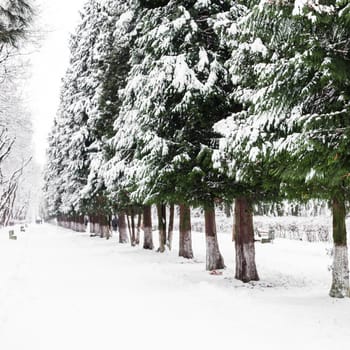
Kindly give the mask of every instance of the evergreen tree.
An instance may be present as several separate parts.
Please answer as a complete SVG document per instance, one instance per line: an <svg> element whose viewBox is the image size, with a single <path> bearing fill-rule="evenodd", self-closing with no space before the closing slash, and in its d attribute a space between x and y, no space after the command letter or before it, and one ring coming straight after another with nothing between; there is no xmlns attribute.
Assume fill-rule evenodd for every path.
<svg viewBox="0 0 350 350"><path fill-rule="evenodd" d="M81 216L86 209L82 205L82 190L87 185L90 162L89 154L94 147L95 138L88 123L89 117L95 113L97 108L96 92L99 86L98 72L100 55L95 44L100 33L101 17L101 7L98 1L92 0L87 2L82 13L81 21L74 36L71 37L70 48L71 54L70 65L63 80L59 110L56 118L55 147L56 151L50 151L54 154L60 154L59 159L61 160L59 167L63 170L58 174L60 181L60 213L72 216ZM48 167L54 169L56 168L49 163Z"/></svg>
<svg viewBox="0 0 350 350"><path fill-rule="evenodd" d="M59 134L60 134L58 122L54 120L54 125L51 131L48 141L48 148L47 152L46 165L44 173L44 189L43 187L46 214L48 219L52 218L56 218L60 216L60 208L62 200L61 196L63 189L62 184L62 180L63 180L61 175L64 169L63 167L64 161L63 153L60 152L60 148L63 146L59 144Z"/></svg>
<svg viewBox="0 0 350 350"><path fill-rule="evenodd" d="M163 6L146 6L139 11L138 36L135 42L131 59L132 65L123 94L124 99L120 114L115 124L116 130L115 142L117 155L125 154L125 150L130 150L131 160L122 156L121 161L128 159L127 164L123 164L128 171L127 178L136 184L130 196L146 203L179 203L205 207L207 226L208 269L223 268L223 261L218 249L214 217L214 201L222 196L224 178L212 168L211 157L213 142L217 135L211 130L214 123L225 117L237 107L227 97L231 87L223 63L228 52L220 36L222 28L227 22L227 17L236 16L239 11L229 13L230 3L225 1L211 1L204 3L200 1L171 1Z"/></svg>
<svg viewBox="0 0 350 350"><path fill-rule="evenodd" d="M345 202L349 188L348 175L349 163L348 150L349 122L346 116L349 110L349 21L349 6L347 1L305 2L295 2L294 7L287 3L277 1L267 2L248 2L251 11L241 22L231 27L233 52L230 69L233 81L240 87L235 90L235 97L245 106L245 112L234 116L227 123L232 131L224 147L228 147L234 155L231 167L243 179L249 182L251 167L260 162L270 164L274 175L283 181L281 190L290 197L299 199L322 198L332 201L333 209L333 229L334 251L333 281L330 295L336 297L349 296L349 283L345 220ZM236 157L242 161L237 165Z"/></svg>
<svg viewBox="0 0 350 350"><path fill-rule="evenodd" d="M124 191L118 192L114 183L109 187L105 175L106 171L109 167L109 161L113 154L113 148L109 140L113 135L113 128L114 122L117 117L121 102L119 95L119 90L123 87L129 67L128 63L129 59L130 42L129 41L131 33L133 29L133 10L130 2L126 1L122 1L117 4L112 0L102 1L99 24L98 22L99 34L94 45L99 57L96 78L99 84L94 93L95 108L88 116L88 124L91 136L94 140L89 157L90 163L87 184L83 190L83 197L86 202L90 202L97 196L104 196L109 205L105 210L116 212L125 210L130 204ZM124 201L127 201L127 206L124 205Z"/></svg>
<svg viewBox="0 0 350 350"><path fill-rule="evenodd" d="M118 111L119 98L117 93L123 84L123 78L128 70L128 34L131 30L131 23L133 12L128 8L129 2L120 2L116 5L115 1L109 0L90 0L85 4L80 24L71 40L71 57L70 66L65 76L62 89L60 106L56 120L56 124L60 126L55 132L55 143L50 146L57 149L49 151L53 154L60 153L60 166L64 169L59 173L60 189L60 207L55 211L75 217L87 212L90 216L92 231L103 236L108 232L109 217L116 209L120 209L120 205L116 205L115 191L107 191L105 183L105 170L108 166L108 161L111 156L111 146L108 140L113 134L113 123ZM52 173L55 168L55 159L49 160L48 167ZM128 198L127 192L118 197ZM54 176L47 174L55 181Z"/></svg>

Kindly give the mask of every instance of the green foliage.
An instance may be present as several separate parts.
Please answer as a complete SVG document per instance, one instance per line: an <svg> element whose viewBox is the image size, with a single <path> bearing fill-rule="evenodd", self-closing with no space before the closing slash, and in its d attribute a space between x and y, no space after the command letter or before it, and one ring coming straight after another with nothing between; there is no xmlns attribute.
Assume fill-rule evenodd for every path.
<svg viewBox="0 0 350 350"><path fill-rule="evenodd" d="M224 196L227 191L227 178L212 167L211 155L218 134L213 131L213 125L237 109L229 94L233 86L227 78L227 70L223 65L229 53L227 48L221 37L226 17L231 17L229 1L211 1L207 3L192 1L173 1L164 6L140 12L138 23L138 34L133 49L131 59L132 65L123 94L123 105L115 125L116 129L115 141L116 149L115 164L120 164L123 157L130 157L128 167L130 176L126 179L135 190L130 193L132 199L146 203L159 202L184 202L202 206Z"/></svg>
<svg viewBox="0 0 350 350"><path fill-rule="evenodd" d="M134 205L169 202L207 207L213 203L243 195L254 201L278 201L284 198L306 200L313 198L331 198L341 191L347 194L349 186L349 92L350 70L349 62L350 38L348 1L329 1L308 6L279 1L243 1L237 4L227 0L215 1L158 1L122 2L90 0L86 6L81 25L71 43L72 58L62 91L61 105L50 143L48 185L55 194L52 199L52 211L105 210L126 209Z"/></svg>
<svg viewBox="0 0 350 350"><path fill-rule="evenodd" d="M226 123L232 131L223 133L227 136L221 143L224 161L232 175L249 182L254 181L255 176L252 172L258 159L270 168L263 183L266 188L266 183L281 182L281 194L289 197L303 200L307 198L330 198L341 188L347 191L347 176L350 163L347 150L349 146L348 135L350 125L346 116L349 110L349 67L348 63L350 43L349 36L349 28L345 23L346 5L332 0L320 5L316 4L299 8L282 2L250 3L247 16L231 28L232 57L229 62L231 77L237 85L233 95L245 107L245 111L232 116Z"/></svg>

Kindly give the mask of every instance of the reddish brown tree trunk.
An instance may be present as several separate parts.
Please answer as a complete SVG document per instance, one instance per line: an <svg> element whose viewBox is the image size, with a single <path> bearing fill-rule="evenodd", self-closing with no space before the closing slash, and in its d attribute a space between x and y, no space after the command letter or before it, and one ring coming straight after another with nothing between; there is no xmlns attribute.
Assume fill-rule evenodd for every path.
<svg viewBox="0 0 350 350"><path fill-rule="evenodd" d="M218 269L225 269L224 260L220 252L217 237L216 226L215 213L215 209L213 205L212 207L208 207L204 209L205 215L205 223L206 245L206 270L210 271Z"/></svg>
<svg viewBox="0 0 350 350"><path fill-rule="evenodd" d="M247 198L241 197L236 199L235 204L235 239L236 261L236 273L235 278L245 282L254 281L258 281L259 277L257 272L255 260L255 254L254 235L253 222L252 207Z"/></svg>
<svg viewBox="0 0 350 350"><path fill-rule="evenodd" d="M190 259L194 258L193 257L192 243L191 234L191 219L190 214L191 216L190 207L187 206L182 204L180 206L179 229L180 238L179 239L179 256Z"/></svg>
<svg viewBox="0 0 350 350"><path fill-rule="evenodd" d="M149 205L145 205L143 211L143 223L144 237L144 241L143 248L146 249L151 249L151 251L154 247L153 243L152 230L152 223L151 206Z"/></svg>
<svg viewBox="0 0 350 350"><path fill-rule="evenodd" d="M159 247L157 251L159 252L163 252L165 251L166 239L166 205L164 204L161 204L157 205L158 220L159 240Z"/></svg>
<svg viewBox="0 0 350 350"><path fill-rule="evenodd" d="M173 234L174 222L174 204L170 204L169 211L169 220L168 229L167 240L167 245L170 251L172 247Z"/></svg>
<svg viewBox="0 0 350 350"><path fill-rule="evenodd" d="M128 243L128 239L126 223L126 216L124 211L123 211L119 213L118 217L119 239L119 243Z"/></svg>

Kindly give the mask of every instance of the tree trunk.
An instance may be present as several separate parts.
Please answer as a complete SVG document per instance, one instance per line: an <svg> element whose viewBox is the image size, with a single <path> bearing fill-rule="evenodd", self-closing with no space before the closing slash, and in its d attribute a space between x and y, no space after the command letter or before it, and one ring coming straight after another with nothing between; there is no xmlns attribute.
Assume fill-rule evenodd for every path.
<svg viewBox="0 0 350 350"><path fill-rule="evenodd" d="M95 234L95 223L96 219L94 215L91 215L89 219L90 221L90 236L95 236L96 232Z"/></svg>
<svg viewBox="0 0 350 350"><path fill-rule="evenodd" d="M236 273L235 278L244 282L255 281L259 280L255 262L255 255L254 234L253 223L252 208L246 197L236 198L235 205L235 239L236 261Z"/></svg>
<svg viewBox="0 0 350 350"><path fill-rule="evenodd" d="M163 252L165 251L166 239L166 205L164 204L158 204L157 207L158 220L159 240L159 247L157 251L159 252Z"/></svg>
<svg viewBox="0 0 350 350"><path fill-rule="evenodd" d="M110 215L109 215L105 217L105 236L108 241L110 239L112 234L111 231L111 220Z"/></svg>
<svg viewBox="0 0 350 350"><path fill-rule="evenodd" d="M151 251L154 247L153 245L152 228L152 224L151 205L146 205L148 206L144 206L143 213L143 223L144 237L144 241L143 248L146 249L151 249Z"/></svg>
<svg viewBox="0 0 350 350"><path fill-rule="evenodd" d="M86 232L86 229L84 219L84 215L82 215L80 219L81 231L82 232Z"/></svg>
<svg viewBox="0 0 350 350"><path fill-rule="evenodd" d="M169 249L170 251L172 247L173 232L174 224L174 204L170 204L169 213L169 218L168 231L166 243Z"/></svg>
<svg viewBox="0 0 350 350"><path fill-rule="evenodd" d="M77 216L74 217L75 225L74 230L77 232L79 232L79 217Z"/></svg>
<svg viewBox="0 0 350 350"><path fill-rule="evenodd" d="M76 221L75 226L75 230L76 232L80 232L80 231L79 216L76 216L75 219L75 223Z"/></svg>
<svg viewBox="0 0 350 350"><path fill-rule="evenodd" d="M97 220L95 215L93 216L92 227L92 232L95 237L97 230L97 225L96 227L97 223L96 220Z"/></svg>
<svg viewBox="0 0 350 350"><path fill-rule="evenodd" d="M332 285L329 294L332 297L339 298L350 297L349 282L349 267L348 258L347 237L345 221L346 212L344 200L343 198L333 198L332 204L333 220L333 234L334 248L332 272Z"/></svg>
<svg viewBox="0 0 350 350"><path fill-rule="evenodd" d="M136 240L135 242L138 246L140 243L140 235L142 220L142 215L141 211L139 211L138 216L136 231Z"/></svg>
<svg viewBox="0 0 350 350"><path fill-rule="evenodd" d="M205 208L205 223L206 245L206 270L210 271L218 269L225 269L224 260L220 252L217 237L215 215L215 210L214 206Z"/></svg>
<svg viewBox="0 0 350 350"><path fill-rule="evenodd" d="M98 219L96 215L94 217L93 228L93 232L96 237L98 233L98 223L97 221Z"/></svg>
<svg viewBox="0 0 350 350"><path fill-rule="evenodd" d="M135 221L135 215L134 208L132 208L131 211L131 222L132 236L131 234L132 238L132 246L135 246L136 244L136 238Z"/></svg>
<svg viewBox="0 0 350 350"><path fill-rule="evenodd" d="M119 243L128 243L128 239L126 223L125 212L123 211L124 212L120 212L118 216L119 235Z"/></svg>
<svg viewBox="0 0 350 350"><path fill-rule="evenodd" d="M130 220L129 211L127 211L126 216L128 229L129 235L131 246L135 245L134 244L134 240L133 239L131 227Z"/></svg>
<svg viewBox="0 0 350 350"><path fill-rule="evenodd" d="M100 238L104 238L104 216L100 214L98 217L99 225L99 232Z"/></svg>
<svg viewBox="0 0 350 350"><path fill-rule="evenodd" d="M94 228L94 232L96 236L99 234L100 230L99 220L99 216L97 214L95 217Z"/></svg>
<svg viewBox="0 0 350 350"><path fill-rule="evenodd" d="M81 217L79 214L77 217L77 230L78 232L82 232L81 229Z"/></svg>
<svg viewBox="0 0 350 350"><path fill-rule="evenodd" d="M191 216L190 207L187 206L182 204L180 206L179 230L180 237L179 242L179 256L190 259L194 258L193 257L192 243L191 234L191 219L190 214Z"/></svg>

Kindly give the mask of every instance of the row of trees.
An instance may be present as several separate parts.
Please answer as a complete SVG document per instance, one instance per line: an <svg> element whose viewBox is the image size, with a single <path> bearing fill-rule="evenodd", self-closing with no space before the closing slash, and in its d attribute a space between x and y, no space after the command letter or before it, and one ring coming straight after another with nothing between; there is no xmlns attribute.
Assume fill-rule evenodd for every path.
<svg viewBox="0 0 350 350"><path fill-rule="evenodd" d="M259 279L255 263L252 207L254 203L285 200L306 201L313 198L330 200L333 208L334 261L331 297L349 296L349 281L345 221L345 209L349 180L348 133L349 91L349 1L329 1L322 5L312 1L291 3L276 1L233 1L89 0L84 7L81 23L70 42L71 62L63 82L60 107L50 136L45 187L48 215L66 221L86 214L98 219L102 227L107 222L106 217L114 213L128 213L133 221L135 211L143 211L144 248L153 248L149 205L157 205L159 218L160 252L165 250L165 205L180 205L180 255L192 258L190 214L190 207L204 208L207 254L206 269L213 270L225 267L216 236L215 207L217 203L235 203L234 231L236 256L236 278L246 282Z"/></svg>
<svg viewBox="0 0 350 350"><path fill-rule="evenodd" d="M22 176L25 167L28 163L30 158L30 145L32 132L29 116L24 106L19 87L20 83L18 78L23 72L22 62L18 57L20 53L20 48L27 37L29 33L29 26L32 20L33 14L33 10L29 2L24 0L15 0L11 1L0 2L0 225L7 225L11 220L25 218L29 205L28 197L21 192L23 180Z"/></svg>

